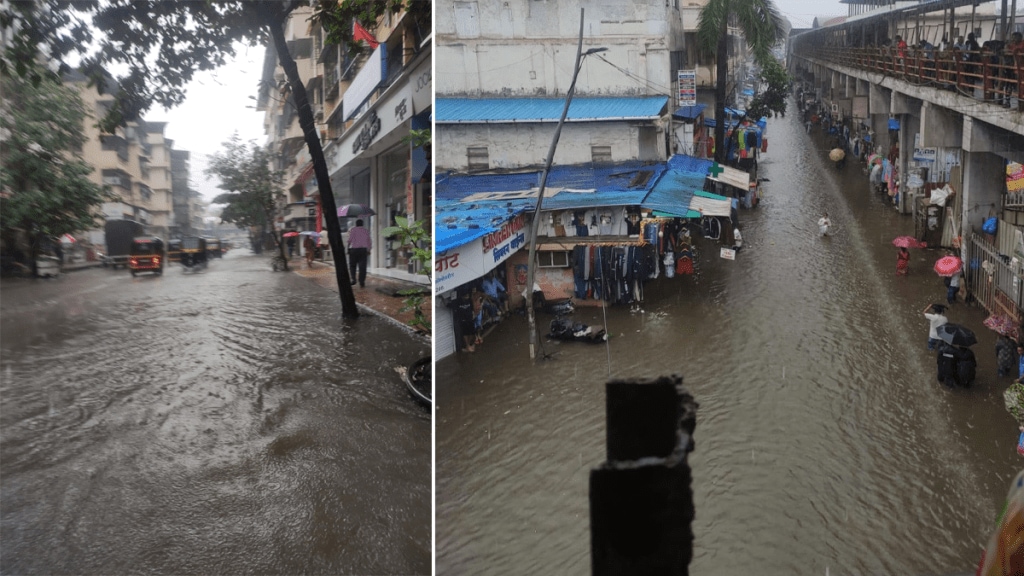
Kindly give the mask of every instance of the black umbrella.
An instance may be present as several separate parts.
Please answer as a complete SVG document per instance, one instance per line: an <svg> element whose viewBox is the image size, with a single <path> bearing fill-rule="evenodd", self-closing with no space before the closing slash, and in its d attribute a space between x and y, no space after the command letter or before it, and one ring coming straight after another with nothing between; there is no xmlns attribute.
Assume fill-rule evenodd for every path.
<svg viewBox="0 0 1024 576"><path fill-rule="evenodd" d="M949 344L956 346L971 346L977 343L976 337L973 331L964 326L958 324L948 323L941 326L936 329L939 338Z"/></svg>

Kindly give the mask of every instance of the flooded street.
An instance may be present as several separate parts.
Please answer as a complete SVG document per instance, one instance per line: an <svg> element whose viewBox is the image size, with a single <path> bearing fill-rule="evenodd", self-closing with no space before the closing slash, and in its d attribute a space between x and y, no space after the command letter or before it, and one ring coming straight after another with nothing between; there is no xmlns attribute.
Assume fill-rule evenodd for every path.
<svg viewBox="0 0 1024 576"><path fill-rule="evenodd" d="M913 233L913 221L870 190L860 165L851 162L839 173L794 115L769 122L770 148L761 165L765 196L760 208L739 212L745 246L734 262L718 258L718 245L700 242L700 275L653 280L645 294L644 314L632 314L624 307L608 308L609 348L581 343L545 343L555 359L534 365L527 354L525 318L514 316L491 333L475 353L452 356L437 365L437 573L470 574L586 574L590 573L588 474L605 459L605 382L611 377L644 377L680 373L700 406L691 461L696 512L693 573L705 576L744 574L906 574L973 573L1021 461L1015 452L1016 424L1003 407L1002 393L1012 380L996 376L993 333L982 326L985 310L958 304L949 313L950 321L966 324L977 333L978 380L971 390L950 390L935 382L935 355L926 349L928 324L920 312L930 302L944 302L945 288L931 268L940 251L913 250L910 276L896 277L894 236ZM592 325L606 324L600 308L577 308L574 318ZM827 210L834 224L834 236L820 239L815 221ZM539 329L546 331L550 316L539 315Z"/></svg>
<svg viewBox="0 0 1024 576"><path fill-rule="evenodd" d="M75 272L53 281L17 280L3 284L0 431L3 573L125 574L130 573L195 574L429 574L431 569L431 415L413 402L395 370L429 351L429 346L383 317L366 313L353 324L341 320L338 295L294 274L271 272L268 259L237 251L211 263L204 273L186 274L174 264L160 277L97 268Z"/></svg>

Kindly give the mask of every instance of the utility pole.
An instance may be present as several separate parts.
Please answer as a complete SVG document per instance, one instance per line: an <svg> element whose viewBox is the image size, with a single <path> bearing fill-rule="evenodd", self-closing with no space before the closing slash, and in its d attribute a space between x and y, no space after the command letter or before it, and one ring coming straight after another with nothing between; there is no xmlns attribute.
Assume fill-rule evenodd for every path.
<svg viewBox="0 0 1024 576"><path fill-rule="evenodd" d="M535 346L540 344L537 332L533 297L535 277L536 259L536 243L541 215L541 210L546 183L562 128L571 102L582 58L582 44L584 28L584 10L581 6L580 27L577 52L572 80L568 90L563 110L550 146L542 175L531 228L530 244L528 254L528 266L526 296L526 304L529 330L529 351L531 360L536 358Z"/></svg>

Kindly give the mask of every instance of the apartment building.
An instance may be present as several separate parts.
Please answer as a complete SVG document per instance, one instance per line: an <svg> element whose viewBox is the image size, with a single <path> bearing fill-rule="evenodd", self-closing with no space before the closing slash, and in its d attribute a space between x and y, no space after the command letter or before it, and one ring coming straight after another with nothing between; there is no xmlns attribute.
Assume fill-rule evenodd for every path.
<svg viewBox="0 0 1024 576"><path fill-rule="evenodd" d="M82 158L95 168L88 178L114 193L117 198L101 206L102 217L106 219L133 219L146 225L150 233L166 238L173 223L172 207L169 142L163 137L166 123L137 121L118 128L114 134L101 134L97 124L115 102L111 93L101 94L89 84L85 76L75 72L65 76L65 83L77 88L91 117L85 118L84 129L87 139L81 150ZM88 240L95 245L103 245L105 241L102 226L88 232Z"/></svg>
<svg viewBox="0 0 1024 576"><path fill-rule="evenodd" d="M310 24L308 8L296 9L285 28L286 39L309 97L331 176L331 183L336 205L363 204L373 209L377 214L363 219L375 238L369 266L371 273L417 282L424 282L414 264L396 244L379 234L382 229L395 223L398 216L423 221L426 227L431 226L431 182L427 153L407 140L411 130L429 129L432 106L431 43L432 34L430 2L416 2L413 10L382 16L371 31L379 45L372 48L364 44L355 48L324 44L324 33L316 23ZM287 204L279 226L302 230L315 230L325 217L338 217L322 214L318 188L282 69L276 63L276 55L271 48L267 54L256 108L264 111L268 143L278 159L278 168L286 171ZM354 224L354 219L344 218L340 220L343 231Z"/></svg>

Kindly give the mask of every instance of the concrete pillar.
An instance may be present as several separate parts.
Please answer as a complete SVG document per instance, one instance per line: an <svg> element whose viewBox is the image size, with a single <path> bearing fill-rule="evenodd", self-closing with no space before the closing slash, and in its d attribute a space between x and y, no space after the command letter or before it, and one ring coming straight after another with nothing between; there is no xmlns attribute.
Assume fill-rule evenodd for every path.
<svg viewBox="0 0 1024 576"><path fill-rule="evenodd" d="M638 574L650 574L688 576L688 567L693 555L692 523L694 516L691 473L686 456L694 447L692 437L696 423L696 402L682 387L682 376L673 376L649 380L613 381L606 384L607 438L607 461L590 473L591 546L592 574L596 576L624 576Z"/></svg>
<svg viewBox="0 0 1024 576"><path fill-rule="evenodd" d="M902 214L912 213L914 204L907 182L909 163L913 153L914 135L918 133L920 129L921 102L905 94L894 91L892 95L892 113L898 115L900 120L899 146L900 150L899 165L899 199L898 210Z"/></svg>
<svg viewBox="0 0 1024 576"><path fill-rule="evenodd" d="M921 146L926 147L938 147L957 148L961 146L963 135L963 121L949 109L924 102L921 111Z"/></svg>
<svg viewBox="0 0 1024 576"><path fill-rule="evenodd" d="M1006 188L1005 163L1004 157L994 152L998 152L1005 141L1003 131L995 127L965 116L963 126L964 169L962 203L962 235L966 239L972 231L980 231L983 221L990 213L997 214L1000 208L1002 191Z"/></svg>

